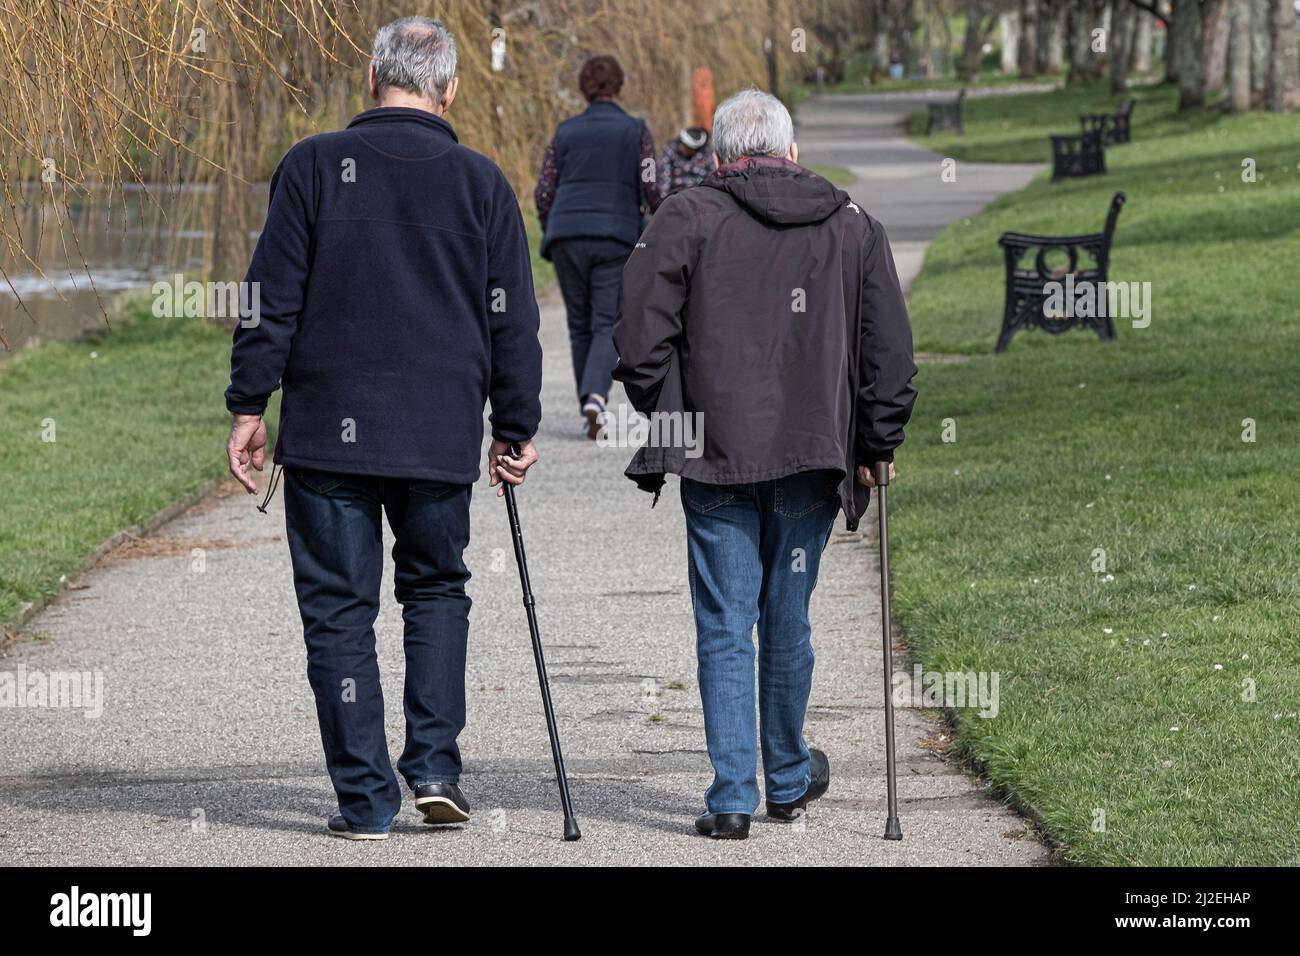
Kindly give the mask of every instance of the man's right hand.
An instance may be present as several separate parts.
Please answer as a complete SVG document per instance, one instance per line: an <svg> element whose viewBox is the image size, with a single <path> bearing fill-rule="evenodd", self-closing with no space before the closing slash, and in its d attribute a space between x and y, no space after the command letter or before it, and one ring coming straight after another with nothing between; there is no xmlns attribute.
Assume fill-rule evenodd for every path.
<svg viewBox="0 0 1300 956"><path fill-rule="evenodd" d="M487 467L490 487L505 482L515 486L523 484L526 471L539 459L532 439L518 443L522 456L516 460L510 453L510 444L494 439L490 445L487 458ZM504 495L504 485L498 489L498 496Z"/></svg>
<svg viewBox="0 0 1300 956"><path fill-rule="evenodd" d="M227 446L229 471L251 495L257 492L256 486L249 468L259 471L263 469L265 450L268 438L266 428L261 415L248 415L234 414Z"/></svg>
<svg viewBox="0 0 1300 956"><path fill-rule="evenodd" d="M858 466L856 470L857 479L860 484L873 488L876 487L876 481L874 473L876 465L871 466ZM888 477L891 482L896 476L894 464L889 462Z"/></svg>

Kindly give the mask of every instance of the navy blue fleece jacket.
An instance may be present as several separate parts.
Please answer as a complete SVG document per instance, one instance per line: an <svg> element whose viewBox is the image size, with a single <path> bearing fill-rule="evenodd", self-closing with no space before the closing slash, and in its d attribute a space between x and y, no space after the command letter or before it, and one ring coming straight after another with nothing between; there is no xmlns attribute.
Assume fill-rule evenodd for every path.
<svg viewBox="0 0 1300 956"><path fill-rule="evenodd" d="M532 438L540 421L541 350L529 252L518 203L502 172L492 161L459 144L450 124L428 112L405 108L377 108L358 115L345 130L305 138L287 153L272 179L269 212L245 280L259 284L260 314L235 330L226 405L233 413L262 413L273 390L284 385L275 461L281 465L337 472L469 483L478 478L484 403L491 401L491 433L505 442Z"/></svg>

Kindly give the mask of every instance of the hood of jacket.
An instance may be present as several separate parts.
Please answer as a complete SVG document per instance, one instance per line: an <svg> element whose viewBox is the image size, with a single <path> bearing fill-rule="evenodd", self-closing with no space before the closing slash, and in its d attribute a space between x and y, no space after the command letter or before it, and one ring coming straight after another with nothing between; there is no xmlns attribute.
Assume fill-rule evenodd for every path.
<svg viewBox="0 0 1300 956"><path fill-rule="evenodd" d="M744 207L763 220L780 225L805 225L824 221L849 201L849 196L822 177L784 158L758 156L746 157L721 167L703 181L701 185L726 192Z"/></svg>

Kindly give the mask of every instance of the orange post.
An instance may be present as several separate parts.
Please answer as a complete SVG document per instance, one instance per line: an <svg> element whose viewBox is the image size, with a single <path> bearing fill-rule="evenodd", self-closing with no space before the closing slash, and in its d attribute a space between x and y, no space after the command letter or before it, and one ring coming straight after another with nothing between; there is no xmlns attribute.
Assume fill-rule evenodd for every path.
<svg viewBox="0 0 1300 956"><path fill-rule="evenodd" d="M708 130L711 136L714 107L714 96L713 79L711 71L708 67L699 67L694 70L692 78L692 105L693 109L692 126L702 127Z"/></svg>

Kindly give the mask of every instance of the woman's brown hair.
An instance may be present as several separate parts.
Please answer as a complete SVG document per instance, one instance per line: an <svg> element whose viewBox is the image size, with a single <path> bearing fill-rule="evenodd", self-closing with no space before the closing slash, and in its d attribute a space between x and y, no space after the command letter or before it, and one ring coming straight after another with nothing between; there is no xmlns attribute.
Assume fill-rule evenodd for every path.
<svg viewBox="0 0 1300 956"><path fill-rule="evenodd" d="M590 58L584 63L579 76L579 88L589 103L601 98L609 98L619 95L624 81L624 73L618 61L612 56L602 55Z"/></svg>

